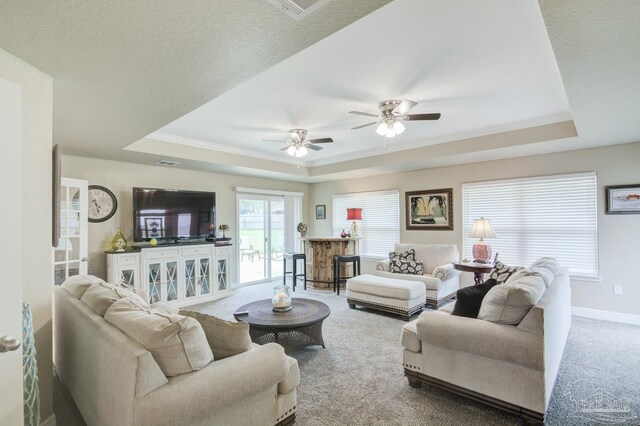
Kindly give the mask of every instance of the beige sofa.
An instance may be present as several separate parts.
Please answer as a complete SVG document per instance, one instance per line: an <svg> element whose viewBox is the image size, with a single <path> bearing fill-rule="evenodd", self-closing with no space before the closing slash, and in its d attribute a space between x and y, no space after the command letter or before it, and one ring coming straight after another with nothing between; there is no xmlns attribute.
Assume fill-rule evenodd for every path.
<svg viewBox="0 0 640 426"><path fill-rule="evenodd" d="M377 262L375 275L384 277L423 282L426 290L426 305L436 309L442 304L455 296L455 292L459 289L461 272L454 269L452 263L459 261L459 253L456 245L448 244L395 244L394 252L404 252L414 248L416 260L423 261L424 275L418 275L402 274L390 272L390 264L389 260Z"/></svg>
<svg viewBox="0 0 640 426"><path fill-rule="evenodd" d="M296 360L285 355L282 347L276 344L254 345L251 350L213 362L198 371L167 378L149 351L123 333L63 288L55 287L54 292L54 364L61 381L65 384L88 425L106 426L147 425L286 425L295 423L296 390L300 377Z"/></svg>
<svg viewBox="0 0 640 426"><path fill-rule="evenodd" d="M561 269L546 289L542 297L517 326L501 324L477 319L451 315L441 311L422 313L418 319L406 325L402 331L403 364L410 386L418 387L423 383L435 385L521 416L526 421L533 424L542 424L557 374L571 323L571 304L569 275L566 269Z"/></svg>

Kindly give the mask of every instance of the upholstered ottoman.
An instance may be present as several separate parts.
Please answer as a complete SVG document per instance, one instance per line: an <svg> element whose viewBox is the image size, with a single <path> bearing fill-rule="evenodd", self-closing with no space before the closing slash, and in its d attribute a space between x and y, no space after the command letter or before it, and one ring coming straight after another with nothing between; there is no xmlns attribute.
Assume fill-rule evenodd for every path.
<svg viewBox="0 0 640 426"><path fill-rule="evenodd" d="M356 306L361 306L379 310L399 314L407 321L414 314L422 311L425 304L426 292L424 284L420 282L376 276L377 275L363 274L348 280L346 285L347 301L350 308L355 309Z"/></svg>

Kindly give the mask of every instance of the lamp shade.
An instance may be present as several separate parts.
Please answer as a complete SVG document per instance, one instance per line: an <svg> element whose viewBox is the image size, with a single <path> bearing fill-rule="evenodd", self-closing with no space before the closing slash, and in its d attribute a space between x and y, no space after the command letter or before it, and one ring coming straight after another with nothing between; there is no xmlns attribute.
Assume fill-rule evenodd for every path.
<svg viewBox="0 0 640 426"><path fill-rule="evenodd" d="M347 220L362 220L362 208L347 208Z"/></svg>
<svg viewBox="0 0 640 426"><path fill-rule="evenodd" d="M491 224L491 221L482 217L475 220L470 234L469 233L469 238L496 238L497 236Z"/></svg>

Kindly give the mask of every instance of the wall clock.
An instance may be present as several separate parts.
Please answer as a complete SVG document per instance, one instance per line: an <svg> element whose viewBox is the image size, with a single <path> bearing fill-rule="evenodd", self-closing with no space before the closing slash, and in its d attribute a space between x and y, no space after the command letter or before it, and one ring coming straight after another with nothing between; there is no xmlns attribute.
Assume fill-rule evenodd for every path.
<svg viewBox="0 0 640 426"><path fill-rule="evenodd" d="M88 185L88 221L94 223L103 222L111 218L115 213L117 209L117 201L115 195L108 189L102 186L96 185Z"/></svg>

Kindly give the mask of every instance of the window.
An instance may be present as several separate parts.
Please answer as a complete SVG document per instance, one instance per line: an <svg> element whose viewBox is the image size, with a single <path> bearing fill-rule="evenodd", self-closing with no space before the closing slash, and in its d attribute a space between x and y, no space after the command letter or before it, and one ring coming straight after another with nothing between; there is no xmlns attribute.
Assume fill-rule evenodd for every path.
<svg viewBox="0 0 640 426"><path fill-rule="evenodd" d="M598 272L597 207L597 189L595 173L565 175L464 184L462 188L463 202L463 249L465 258L471 258L471 249L477 239L468 238L474 219L483 217L491 220L498 238L487 241L505 264L526 265L543 256L554 257L574 275L596 277Z"/></svg>
<svg viewBox="0 0 640 426"><path fill-rule="evenodd" d="M361 238L360 245L360 256L379 257L387 257L389 252L393 250L395 244L400 241L399 233L400 229L399 218L399 191L378 191L336 195L333 196L333 235L339 235L343 229L349 231L351 227L351 222L347 220L347 208L362 208L362 221L357 222L358 233Z"/></svg>

